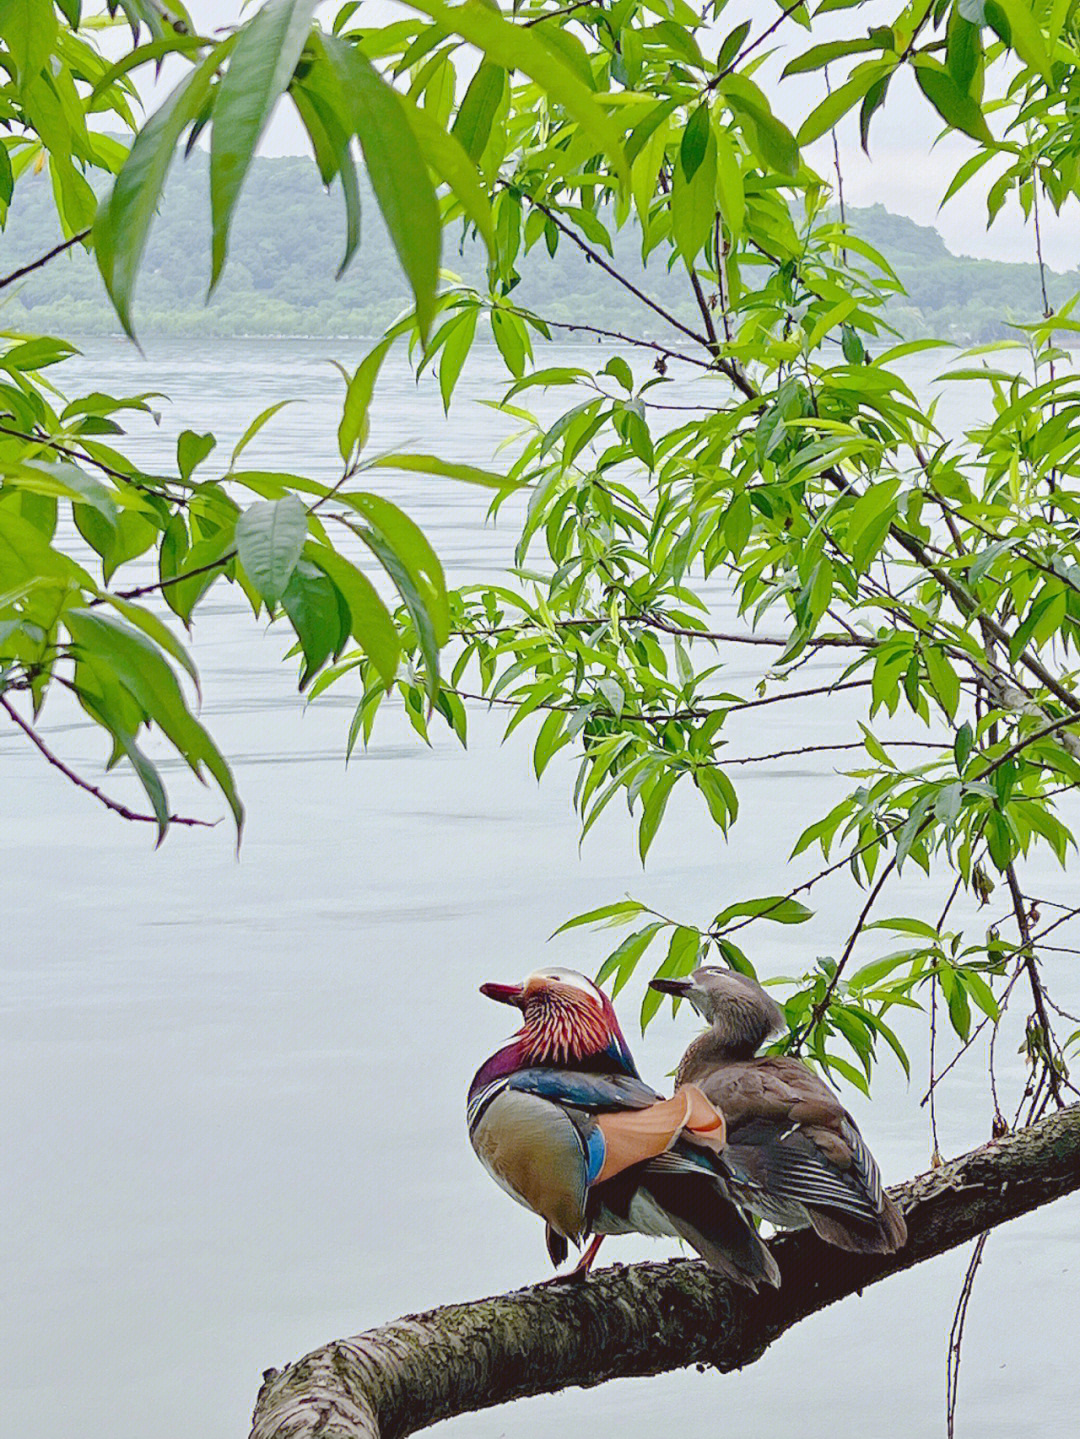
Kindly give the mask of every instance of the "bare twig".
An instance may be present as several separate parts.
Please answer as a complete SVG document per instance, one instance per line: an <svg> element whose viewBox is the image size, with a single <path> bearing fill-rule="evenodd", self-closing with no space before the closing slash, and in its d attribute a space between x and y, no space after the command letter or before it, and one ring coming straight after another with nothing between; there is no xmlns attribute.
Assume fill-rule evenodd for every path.
<svg viewBox="0 0 1080 1439"><path fill-rule="evenodd" d="M1006 866L1005 873L1012 900L1014 913L1022 944L1022 962L1029 978L1036 1021L1041 1029L1042 1059L1048 1085L1055 1102L1060 1106L1064 1104L1054 1053L1054 1036L1045 1004L1043 987L1036 960L1029 914L1016 874L1014 865L1010 863Z"/></svg>
<svg viewBox="0 0 1080 1439"><path fill-rule="evenodd" d="M946 1376L947 1382L946 1414L948 1439L954 1439L960 1360L966 1317L977 1271L981 1263L990 1231L985 1231L978 1238L962 1284L950 1334L947 1356Z"/></svg>
<svg viewBox="0 0 1080 1439"><path fill-rule="evenodd" d="M4 696L0 694L0 705L7 713L11 719L25 734L49 763L56 768L75 786L93 796L106 808L128 821L155 824L159 823L157 816L133 811L110 797L97 787L81 777L60 759L46 744L37 732ZM169 816L169 824L196 827L214 827L215 822L173 814Z"/></svg>
<svg viewBox="0 0 1080 1439"><path fill-rule="evenodd" d="M36 259L18 268L0 279L0 291L21 278L43 267L56 257L88 238L92 231L87 227L60 243Z"/></svg>
<svg viewBox="0 0 1080 1439"><path fill-rule="evenodd" d="M791 1052L797 1052L803 1042L827 1012L833 995L871 911L885 883L897 865L896 856L892 855L883 869L866 900L834 971L828 982L820 1000L815 1004L803 1028L795 1035L790 1047Z"/></svg>

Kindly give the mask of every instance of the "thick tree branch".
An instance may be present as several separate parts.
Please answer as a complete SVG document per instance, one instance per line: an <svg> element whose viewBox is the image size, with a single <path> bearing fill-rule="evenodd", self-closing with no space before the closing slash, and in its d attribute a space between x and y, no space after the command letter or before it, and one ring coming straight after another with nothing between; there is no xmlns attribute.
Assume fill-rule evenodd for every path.
<svg viewBox="0 0 1080 1439"><path fill-rule="evenodd" d="M697 1261L679 1260L606 1269L575 1286L540 1286L485 1300L445 1307L321 1348L282 1371L267 1370L256 1407L251 1439L400 1439L438 1421L523 1397L702 1364L727 1372L752 1362L797 1321L869 1285L969 1241L989 1229L1080 1188L1080 1106L1069 1107L892 1190L906 1213L910 1240L897 1255L854 1256L826 1246L811 1231L772 1243L782 1274L781 1288L754 1296L732 1286Z"/></svg>

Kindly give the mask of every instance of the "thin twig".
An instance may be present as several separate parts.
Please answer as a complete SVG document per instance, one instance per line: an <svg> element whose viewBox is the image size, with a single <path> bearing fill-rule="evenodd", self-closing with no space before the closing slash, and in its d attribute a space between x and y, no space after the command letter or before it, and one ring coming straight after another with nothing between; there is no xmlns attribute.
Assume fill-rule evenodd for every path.
<svg viewBox="0 0 1080 1439"><path fill-rule="evenodd" d="M767 762L779 759L829 751L864 750L863 741L854 742L817 744L779 751L769 754L735 758L724 757L716 761L717 767ZM951 748L947 744L928 741L904 740L886 740L881 743L894 747L910 747L925 748L938 751Z"/></svg>
<svg viewBox="0 0 1080 1439"><path fill-rule="evenodd" d="M115 597L126 600L138 599L190 579L218 569L236 557L238 551L234 548L215 560L186 572L137 587L117 592ZM107 602L110 596L102 595L90 601L90 608Z"/></svg>
<svg viewBox="0 0 1080 1439"><path fill-rule="evenodd" d="M751 700L698 708L686 708L667 713L655 714L624 711L618 718L644 723L655 724L706 718L715 713L731 713L758 708L766 705L831 693L847 689L869 686L873 682L868 679L820 686L804 690L782 693ZM498 705L519 709L525 701L512 698L489 696L444 686L443 691L463 699L490 705ZM575 714L581 705L546 702L534 706L537 709Z"/></svg>
<svg viewBox="0 0 1080 1439"><path fill-rule="evenodd" d="M794 0L783 11L779 17L752 42L739 52L710 82L706 89L711 90L745 61L745 59L763 44L771 35L775 33L787 18L805 3L805 0Z"/></svg>
<svg viewBox="0 0 1080 1439"><path fill-rule="evenodd" d="M1010 862L1004 869L1013 905L1014 914L1022 944L1022 962L1028 976L1032 994L1035 1016L1041 1030L1041 1040L1043 1048L1042 1060L1051 1094L1059 1106L1064 1104L1053 1052L1054 1036L1045 1005L1043 988L1036 961L1029 915L1016 874L1014 864Z"/></svg>
<svg viewBox="0 0 1080 1439"><path fill-rule="evenodd" d="M0 291L25 276L43 267L53 259L89 237L92 229L87 228L78 232L68 239L56 245L50 250L33 261L22 266L0 279Z"/></svg>
<svg viewBox="0 0 1080 1439"><path fill-rule="evenodd" d="M135 812L113 799L96 786L81 777L51 751L39 734L18 712L4 696L0 694L0 705L14 722L26 735L50 764L56 768L75 786L93 796L106 808L128 821L159 825L158 816ZM169 823L187 826L213 828L216 822L173 814L169 816Z"/></svg>
<svg viewBox="0 0 1080 1439"><path fill-rule="evenodd" d="M531 196L526 196L530 204L541 211L559 230L569 238L597 265L660 317L673 327L711 352L709 340L683 323L644 292L604 258L602 254L584 241L573 228L562 220L558 213L542 202ZM757 398L755 390L748 398Z"/></svg>
<svg viewBox="0 0 1080 1439"><path fill-rule="evenodd" d="M979 1236L963 1282L950 1334L947 1357L947 1439L954 1439L959 1372L963 1337L968 1308L977 1271L982 1260L989 1234L988 1230Z"/></svg>
<svg viewBox="0 0 1080 1439"><path fill-rule="evenodd" d="M871 911L887 879L896 867L897 860L894 854L885 866L871 890L845 946L844 950L828 982L820 1000L814 1006L803 1028L795 1036L790 1047L792 1052L797 1052L801 1044L813 1030L827 1011L833 995Z"/></svg>

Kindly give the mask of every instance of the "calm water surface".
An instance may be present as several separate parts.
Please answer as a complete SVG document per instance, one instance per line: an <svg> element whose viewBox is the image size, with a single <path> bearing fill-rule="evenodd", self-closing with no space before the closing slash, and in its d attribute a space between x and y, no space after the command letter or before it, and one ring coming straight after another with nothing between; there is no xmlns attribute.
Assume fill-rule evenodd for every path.
<svg viewBox="0 0 1080 1439"><path fill-rule="evenodd" d="M547 1275L540 1225L486 1179L465 1140L462 1097L473 1070L506 1035L506 1016L475 993L483 979L513 979L542 961L595 969L608 936L546 938L567 915L630 892L680 916L705 920L729 897L784 890L813 869L785 863L792 838L846 783L830 766L795 762L784 772L739 771L743 815L728 848L689 795L677 794L643 876L626 815L613 805L581 849L568 802L573 762L555 764L537 788L522 731L502 745L500 720L477 714L467 755L440 733L424 748L398 714L381 716L370 751L343 765L344 737L355 696L343 685L309 709L297 695L285 635L255 623L235 592L220 584L203 610L194 647L205 690L204 716L234 765L250 817L239 862L230 830L174 831L156 854L145 831L103 814L11 734L0 732L3 763L0 1209L0 1434L7 1439L237 1439L245 1433L262 1369L402 1313L508 1289ZM683 1373L521 1403L440 1426L449 1435L541 1439L617 1425L624 1438L799 1435L801 1439L941 1435L944 1345L967 1253L944 1257L801 1324L742 1375ZM992 1240L969 1314L961 1432L984 1439L1076 1433L1080 1198L1004 1228ZM326 357L355 361L365 347L353 342L221 342L155 348L151 367L120 342L94 341L65 379L127 394L153 386L167 391L160 430L148 425L132 449L165 466L177 431L193 421L231 445L257 410L286 394L298 397L253 446L252 463L333 479L340 384ZM389 361L377 397L371 446L425 449L488 464L508 424L475 401L494 390L497 368L480 364L445 422L433 388ZM485 496L449 483L389 477L379 485L423 524L455 580L493 574L514 541L514 514L484 528ZM914 1081L885 1059L873 1106L853 1100L890 1182L926 1167L925 1056L913 1027ZM821 885L811 925L752 929L750 951L764 974L784 974L841 945L852 920L852 897ZM732 733L733 753L761 753L834 735L840 698L765 708ZM943 1098L942 1145L954 1153L987 1137L990 1109L977 1058ZM43 732L88 775L101 773L102 742L75 714L50 698ZM644 1073L660 1080L694 1028L684 1012L636 1042ZM940 891L911 870L878 911L936 914ZM176 808L217 818L225 807L170 766ZM1050 981L1063 1002L1080 1003L1075 959L1050 960ZM1039 860L1027 888L1061 901L1075 897L1058 872ZM620 1240L611 1259L668 1254L675 1246ZM750 673L739 651L724 657L733 687ZM868 936L865 958L891 947L886 936ZM116 774L112 791L136 801L136 787ZM640 986L624 1000L629 1034ZM557 414L559 395L533 405Z"/></svg>

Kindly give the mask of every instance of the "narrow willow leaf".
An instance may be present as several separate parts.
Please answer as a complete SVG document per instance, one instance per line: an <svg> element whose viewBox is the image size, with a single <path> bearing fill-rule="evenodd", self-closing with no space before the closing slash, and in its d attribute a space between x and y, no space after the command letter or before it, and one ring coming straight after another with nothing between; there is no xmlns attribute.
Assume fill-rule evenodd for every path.
<svg viewBox="0 0 1080 1439"><path fill-rule="evenodd" d="M327 54L338 75L354 132L359 138L371 184L397 254L414 293L418 327L426 338L433 318L440 257L442 230L438 204L424 155L410 125L399 97L356 46L330 36L323 39Z"/></svg>
<svg viewBox="0 0 1080 1439"><path fill-rule="evenodd" d="M490 61L510 71L520 68L576 120L584 132L610 160L619 176L626 182L629 177L620 131L589 89L557 54L545 44L538 28L526 28L510 24L494 9L479 0L465 0L464 4L449 6L438 0L413 0L414 6L482 50Z"/></svg>
<svg viewBox="0 0 1080 1439"><path fill-rule="evenodd" d="M388 454L377 458L365 464L364 469L384 468L443 477L502 491L520 488L524 482L470 465L447 461L437 456L421 454Z"/></svg>
<svg viewBox="0 0 1080 1439"><path fill-rule="evenodd" d="M245 177L275 105L290 82L311 28L317 0L269 0L239 32L228 69L216 95L211 142L210 175L211 208L213 225L211 291L215 288L224 266L231 218Z"/></svg>
<svg viewBox="0 0 1080 1439"><path fill-rule="evenodd" d="M362 449L367 439L369 428L368 414L378 373L393 341L384 340L371 351L360 364L348 385L338 435L339 451L343 460L348 463L355 449Z"/></svg>
<svg viewBox="0 0 1080 1439"><path fill-rule="evenodd" d="M106 200L99 207L93 229L95 255L104 283L126 334L134 338L131 311L136 276L178 142L187 126L196 120L210 96L215 74L237 39L233 35L214 48L200 64L174 91L137 134L129 155Z"/></svg>
<svg viewBox="0 0 1080 1439"><path fill-rule="evenodd" d="M506 87L506 73L502 66L484 60L473 76L458 109L451 132L473 162L478 163L487 145L493 122Z"/></svg>

